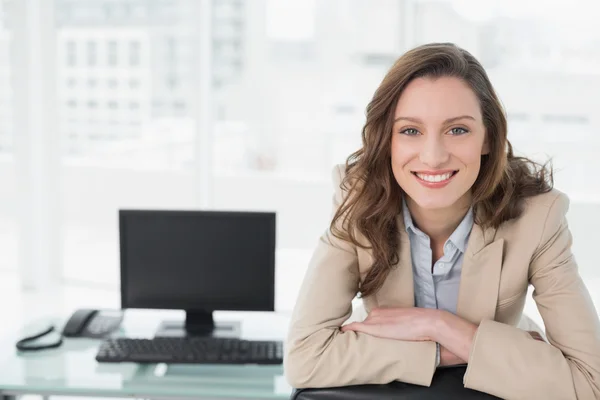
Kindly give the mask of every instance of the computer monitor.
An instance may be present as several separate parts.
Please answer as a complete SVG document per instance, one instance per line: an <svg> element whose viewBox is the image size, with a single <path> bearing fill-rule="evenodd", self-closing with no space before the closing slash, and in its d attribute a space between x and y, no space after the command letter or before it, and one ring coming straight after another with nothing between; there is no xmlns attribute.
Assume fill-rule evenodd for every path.
<svg viewBox="0 0 600 400"><path fill-rule="evenodd" d="M121 298L122 308L168 309L181 309L186 311L185 323L179 325L181 335L217 335L212 312L216 310L233 311L274 311L275 259L276 217L273 212L178 211L156 210L119 210L121 281ZM165 335L173 335L177 328L171 325L164 328L172 331ZM224 326L225 330L233 328Z"/></svg>

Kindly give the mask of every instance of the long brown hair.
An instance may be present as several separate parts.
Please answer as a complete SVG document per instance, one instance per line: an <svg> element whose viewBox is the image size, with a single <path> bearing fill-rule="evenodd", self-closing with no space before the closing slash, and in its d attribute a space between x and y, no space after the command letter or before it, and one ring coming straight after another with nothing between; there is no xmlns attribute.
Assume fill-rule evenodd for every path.
<svg viewBox="0 0 600 400"><path fill-rule="evenodd" d="M362 148L350 155L346 162L346 174L341 185L346 194L331 223L331 231L338 238L349 241L360 247L372 249L373 265L360 286L360 293L363 297L375 293L383 284L389 272L398 263L399 239L396 218L401 208L402 190L395 180L391 167L391 140L394 111L401 93L411 80L421 77L457 77L466 82L478 97L490 150L488 154L482 156L480 173L471 189L476 223L484 227L497 227L504 222L520 216L525 198L550 191L553 185L552 167L546 164L541 165L527 158L515 156L511 145L507 138L507 123L504 110L482 65L468 52L451 43L433 43L420 46L407 52L396 61L384 78L366 109L366 122L362 131ZM359 233L367 242L358 239Z"/></svg>

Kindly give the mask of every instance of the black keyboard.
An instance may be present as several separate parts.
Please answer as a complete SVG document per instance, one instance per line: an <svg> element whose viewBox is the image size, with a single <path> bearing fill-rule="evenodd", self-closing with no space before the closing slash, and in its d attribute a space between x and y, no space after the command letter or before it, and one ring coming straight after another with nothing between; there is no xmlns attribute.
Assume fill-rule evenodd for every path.
<svg viewBox="0 0 600 400"><path fill-rule="evenodd" d="M118 338L106 339L101 345L95 359L100 362L170 363L215 364L281 364L283 360L283 343L278 341L252 341L237 339L209 337L157 337L150 339Z"/></svg>

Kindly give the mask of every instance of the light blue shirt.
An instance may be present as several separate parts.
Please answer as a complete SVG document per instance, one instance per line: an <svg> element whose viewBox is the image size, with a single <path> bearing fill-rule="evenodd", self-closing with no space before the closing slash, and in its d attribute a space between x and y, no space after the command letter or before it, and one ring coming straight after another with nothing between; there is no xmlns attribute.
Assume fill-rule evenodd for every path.
<svg viewBox="0 0 600 400"><path fill-rule="evenodd" d="M414 282L415 307L442 309L455 314L456 312L462 265L464 254L474 222L472 206L461 222L445 243L443 248L444 254L434 265L432 270L433 254L429 236L415 226L405 201L403 199L403 215L405 228L409 236ZM439 344L437 348L436 365L439 365Z"/></svg>

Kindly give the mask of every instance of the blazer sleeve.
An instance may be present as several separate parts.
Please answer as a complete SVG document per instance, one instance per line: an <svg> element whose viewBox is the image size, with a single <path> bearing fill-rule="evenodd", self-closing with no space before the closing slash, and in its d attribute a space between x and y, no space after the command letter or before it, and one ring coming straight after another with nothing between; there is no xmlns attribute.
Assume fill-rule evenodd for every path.
<svg viewBox="0 0 600 400"><path fill-rule="evenodd" d="M372 383L370 384L386 383L397 380L429 387L435 370L436 347L434 342L408 342L379 338L356 332L341 332L340 327L350 316L352 311L352 302L359 290L359 279L358 260L355 245L334 237L328 229L318 242L300 290L290 323L284 359L284 373L290 385L296 388L317 388ZM337 210L342 200L340 184L343 172L340 166L334 170L335 191L333 209Z"/></svg>
<svg viewBox="0 0 600 400"><path fill-rule="evenodd" d="M598 315L588 292L578 272L578 268L571 250L572 237L565 216L570 202L564 194L559 194L550 206L539 245L532 258L529 270L529 279L534 288L533 297L544 322L549 343L533 340L528 333L517 328L493 321L483 320L476 334L464 380L465 387L483 391L507 399L538 399L583 400L600 399L600 326Z"/></svg>

